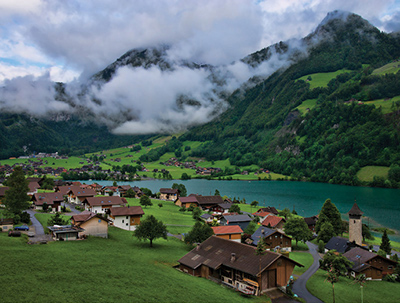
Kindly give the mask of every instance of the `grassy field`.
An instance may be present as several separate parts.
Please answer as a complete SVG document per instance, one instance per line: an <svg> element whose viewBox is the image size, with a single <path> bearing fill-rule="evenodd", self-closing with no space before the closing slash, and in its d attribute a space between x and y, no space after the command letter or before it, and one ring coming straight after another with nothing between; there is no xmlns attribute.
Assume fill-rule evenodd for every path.
<svg viewBox="0 0 400 303"><path fill-rule="evenodd" d="M385 65L379 68L374 70L372 73L372 75L383 75L389 73L397 73L400 69L400 62L392 62L390 63Z"/></svg>
<svg viewBox="0 0 400 303"><path fill-rule="evenodd" d="M267 298L246 298L234 291L202 278L196 278L180 272L172 267L178 264L177 260L187 253L189 249L183 242L173 238L167 240L159 239L154 242L154 247L150 248L148 242L140 242L135 239L131 232L109 227L109 239L90 237L85 241L53 242L43 245L26 245L27 237L15 238L7 237L6 233L0 233L0 282L2 286L1 295L1 302L190 302L265 302Z"/></svg>
<svg viewBox="0 0 400 303"><path fill-rule="evenodd" d="M367 166L362 168L357 172L357 176L360 181L367 181L365 182L373 181L373 177L375 176L380 177L387 179L388 175L389 167L381 166Z"/></svg>
<svg viewBox="0 0 400 303"><path fill-rule="evenodd" d="M326 87L330 80L334 79L337 75L348 72L352 72L349 70L343 69L335 72L323 73L317 73L303 76L297 80L302 80L307 81L310 85L310 89L313 89L317 87ZM311 76L312 81L308 81L307 78Z"/></svg>
<svg viewBox="0 0 400 303"><path fill-rule="evenodd" d="M304 101L303 100L302 104L301 104L295 108L302 114L300 115L304 116L308 111L308 109L311 110L316 106L317 99L309 99Z"/></svg>
<svg viewBox="0 0 400 303"><path fill-rule="evenodd" d="M45 233L49 233L49 231L47 227L48 225L48 220L55 214L45 213L39 213L39 212L35 214L36 219L40 222L41 225L43 226ZM68 220L72 217L70 216L61 215L61 216L64 220L68 219Z"/></svg>
<svg viewBox="0 0 400 303"><path fill-rule="evenodd" d="M363 288L363 293L364 303L395 303L400 302L400 283L392 283L384 281L368 281ZM322 300L323 302L328 303L333 302L332 291L332 285L326 281L326 271L318 270L307 283L307 289L315 296ZM352 284L352 280L344 277L340 277L339 282L335 284L335 296L336 302L347 303L361 302L361 295L360 286L356 284Z"/></svg>
<svg viewBox="0 0 400 303"><path fill-rule="evenodd" d="M387 114L392 112L396 110L396 107L393 105L397 102L400 101L400 96L397 96L390 99L381 99L370 101L364 102L364 103L369 105L373 104L377 108L381 107L382 108L382 112L383 114Z"/></svg>
<svg viewBox="0 0 400 303"><path fill-rule="evenodd" d="M305 266L303 267L299 267L297 266L294 268L293 275L297 275L299 276L305 272L312 264L313 263L313 259L312 255L307 252L299 252L295 251L297 252L291 252L289 255L290 258L298 262L303 265Z"/></svg>

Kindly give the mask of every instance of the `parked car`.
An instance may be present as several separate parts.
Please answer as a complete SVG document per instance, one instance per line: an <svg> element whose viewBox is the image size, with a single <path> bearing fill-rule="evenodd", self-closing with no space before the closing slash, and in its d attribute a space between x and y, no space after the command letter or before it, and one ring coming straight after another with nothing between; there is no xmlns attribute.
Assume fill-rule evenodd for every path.
<svg viewBox="0 0 400 303"><path fill-rule="evenodd" d="M29 229L30 228L26 225L22 225L22 226L15 227L14 230L28 231Z"/></svg>

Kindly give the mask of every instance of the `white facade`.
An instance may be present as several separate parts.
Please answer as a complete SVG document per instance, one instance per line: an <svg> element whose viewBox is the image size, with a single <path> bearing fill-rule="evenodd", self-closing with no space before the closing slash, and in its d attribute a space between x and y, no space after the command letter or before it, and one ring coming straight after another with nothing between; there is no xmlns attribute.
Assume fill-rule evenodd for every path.
<svg viewBox="0 0 400 303"><path fill-rule="evenodd" d="M112 217L109 217L109 218L113 223L114 226L122 229L130 231L134 231L136 229L136 225L131 225L130 223L131 221L130 216L116 216L114 220Z"/></svg>

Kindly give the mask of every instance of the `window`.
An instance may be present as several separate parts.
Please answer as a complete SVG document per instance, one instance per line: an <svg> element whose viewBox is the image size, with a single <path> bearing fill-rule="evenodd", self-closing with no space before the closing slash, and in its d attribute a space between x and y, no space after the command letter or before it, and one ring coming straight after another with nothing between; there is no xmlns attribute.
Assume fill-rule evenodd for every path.
<svg viewBox="0 0 400 303"><path fill-rule="evenodd" d="M390 265L388 267L389 270L393 269L393 267L394 266Z"/></svg>
<svg viewBox="0 0 400 303"><path fill-rule="evenodd" d="M122 220L122 223L124 223L124 220Z"/></svg>
<svg viewBox="0 0 400 303"><path fill-rule="evenodd" d="M126 223L126 226L128 226L128 223Z"/></svg>
<svg viewBox="0 0 400 303"><path fill-rule="evenodd" d="M101 219L98 219L98 223L101 223Z"/></svg>
<svg viewBox="0 0 400 303"><path fill-rule="evenodd" d="M126 219L128 219L128 216L126 216Z"/></svg>
<svg viewBox="0 0 400 303"><path fill-rule="evenodd" d="M5 226L4 225L3 230L7 230L7 226Z"/></svg>

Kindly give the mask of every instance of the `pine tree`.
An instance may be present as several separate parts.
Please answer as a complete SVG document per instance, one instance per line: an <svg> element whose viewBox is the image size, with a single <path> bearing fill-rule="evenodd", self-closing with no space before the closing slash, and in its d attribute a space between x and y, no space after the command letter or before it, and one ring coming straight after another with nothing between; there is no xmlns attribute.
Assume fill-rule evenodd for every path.
<svg viewBox="0 0 400 303"><path fill-rule="evenodd" d="M385 229L383 233L381 242L380 249L384 251L385 253L390 255L391 253L391 246L389 238L387 234L387 230Z"/></svg>
<svg viewBox="0 0 400 303"><path fill-rule="evenodd" d="M16 166L14 171L7 180L7 184L9 188L5 193L5 197L3 203L9 212L15 214L19 214L25 209L29 208L29 197L26 193L29 191L28 182L25 177L22 167Z"/></svg>
<svg viewBox="0 0 400 303"><path fill-rule="evenodd" d="M327 199L323 205L319 215L319 218L316 225L316 233L318 234L321 228L322 224L326 222L327 220L332 226L334 231L334 235L337 235L342 234L342 222L340 213L337 208L331 201L330 199Z"/></svg>

